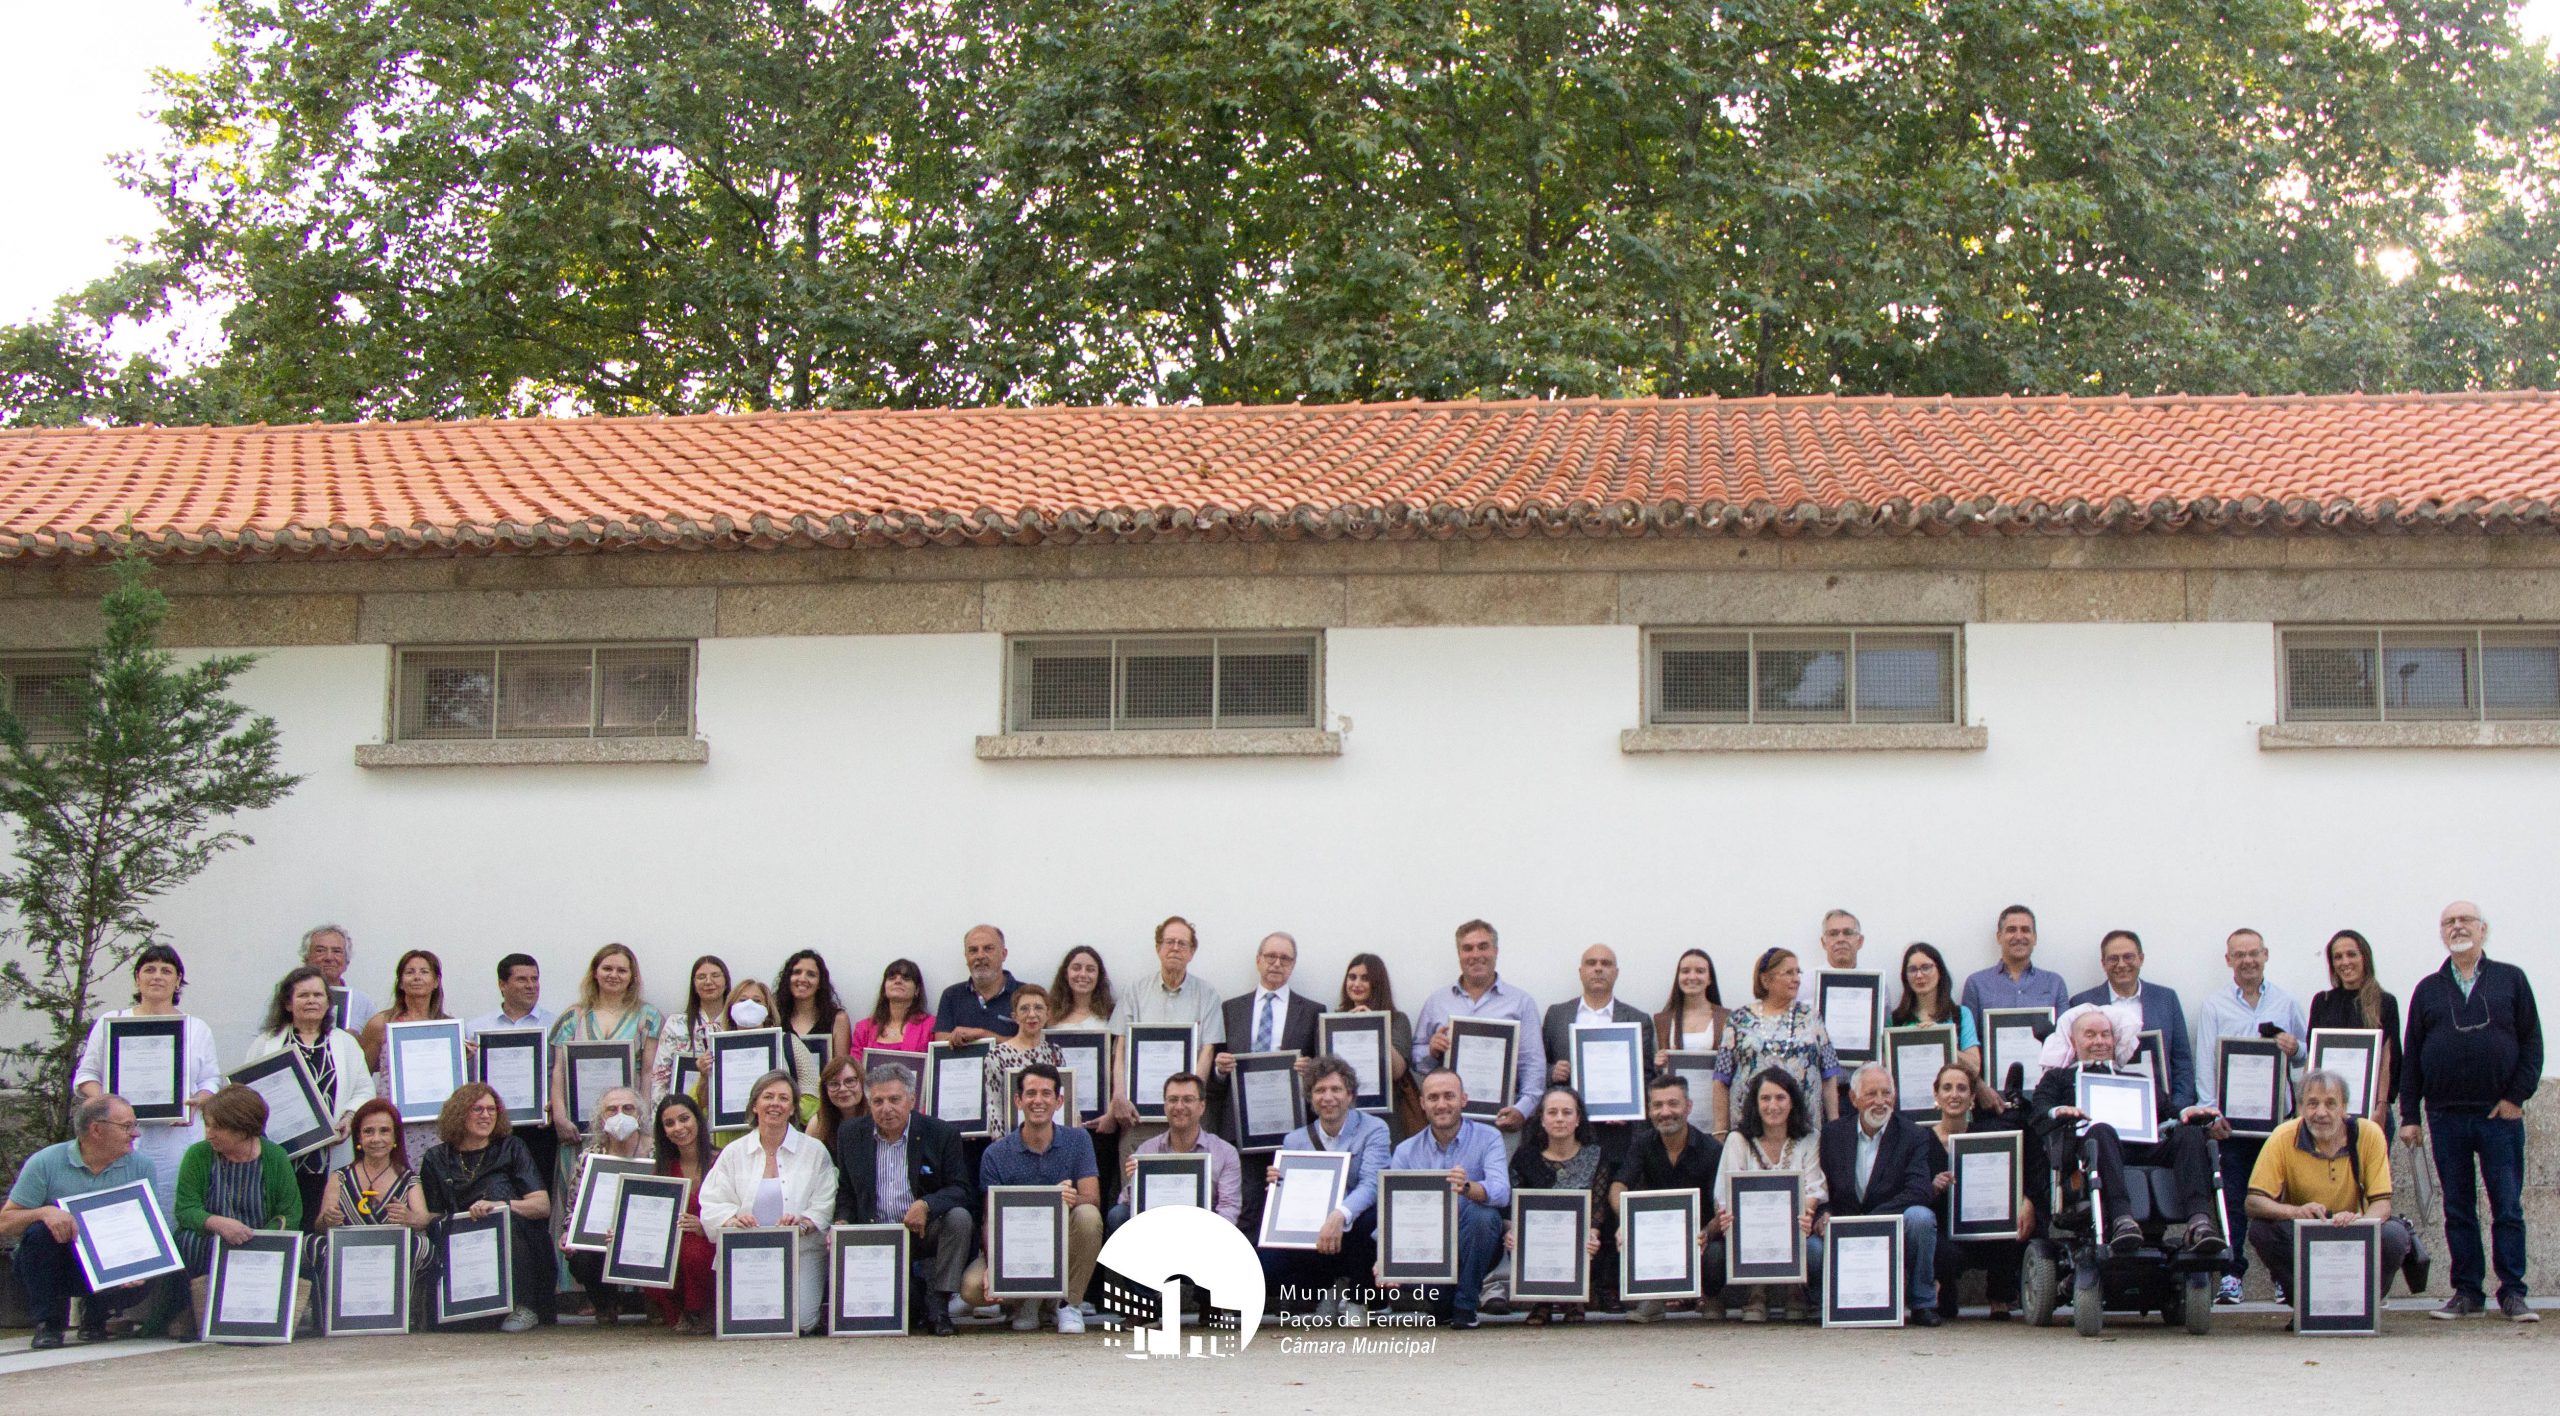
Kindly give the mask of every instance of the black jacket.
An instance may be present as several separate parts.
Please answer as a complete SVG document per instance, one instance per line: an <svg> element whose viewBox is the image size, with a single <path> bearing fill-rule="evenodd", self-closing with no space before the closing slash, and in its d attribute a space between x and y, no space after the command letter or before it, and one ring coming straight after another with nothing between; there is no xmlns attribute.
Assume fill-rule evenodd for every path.
<svg viewBox="0 0 2560 1416"><path fill-rule="evenodd" d="M1634 1136L1613 1180L1633 1191L1695 1189L1701 1194L1705 1212L1711 1213L1722 1150L1716 1143L1694 1125L1688 1126L1681 1157L1675 1165L1659 1132L1647 1124Z"/></svg>
<svg viewBox="0 0 2560 1416"><path fill-rule="evenodd" d="M1542 1015L1542 1039L1548 1064L1571 1061L1571 1031L1582 1005L1578 995L1563 1002L1549 1006ZM1652 1016L1619 999L1612 999L1612 1021L1641 1024L1639 1063L1639 1074L1649 1079L1654 1072L1655 1034Z"/></svg>
<svg viewBox="0 0 2560 1416"><path fill-rule="evenodd" d="M1222 1139L1237 1140L1232 1078L1218 1076L1214 1061L1215 1052L1251 1053L1254 1028L1253 1012L1258 990L1249 990L1239 996L1222 1000L1221 1007L1227 1042L1222 1048L1212 1049L1203 1061L1211 1124ZM1320 1003L1290 990L1285 1010L1276 1018L1276 1051L1291 1051L1307 1057L1314 1056L1319 1019L1326 1010Z"/></svg>
<svg viewBox="0 0 2560 1416"><path fill-rule="evenodd" d="M2537 1091L2544 1055L2535 998L2522 969L2483 957L2470 998L2464 998L2454 978L2450 959L2419 983L2409 999L2403 1068L2399 1083L2403 1124L2416 1124L2425 1108L2462 1112L2484 1112L2503 1100L2521 1106Z"/></svg>
<svg viewBox="0 0 2560 1416"><path fill-rule="evenodd" d="M2077 1078L2081 1068L2076 1064L2046 1071L2029 1099L2029 1131L2041 1141L2049 1141L2057 1132L2075 1127L2077 1123L2070 1119L2056 1119L2049 1114L2056 1109L2077 1106ZM2155 1114L2165 1126L2177 1120L2177 1108L2168 1091L2155 1085Z"/></svg>
<svg viewBox="0 0 2560 1416"><path fill-rule="evenodd" d="M1880 1134L1877 1157L1864 1190L1856 1184L1856 1147L1861 1123L1853 1114L1826 1124L1820 1138L1820 1154L1831 1213L1849 1216L1898 1214L1914 1206L1928 1207L1933 1195L1928 1134L1900 1115L1893 1116Z"/></svg>
<svg viewBox="0 0 2560 1416"><path fill-rule="evenodd" d="M978 1193L959 1133L949 1124L918 1112L910 1115L906 1135L906 1163L909 1192L926 1204L928 1222L954 1207L974 1210ZM839 1222L863 1224L875 1222L876 1189L875 1166L876 1126L868 1116L849 1118L839 1127L834 1148L839 1170L836 1217Z"/></svg>

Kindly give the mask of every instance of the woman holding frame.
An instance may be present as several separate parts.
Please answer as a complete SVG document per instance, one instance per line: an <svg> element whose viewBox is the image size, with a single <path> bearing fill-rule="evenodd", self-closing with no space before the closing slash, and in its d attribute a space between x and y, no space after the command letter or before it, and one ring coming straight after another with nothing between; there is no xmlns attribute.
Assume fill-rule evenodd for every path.
<svg viewBox="0 0 2560 1416"><path fill-rule="evenodd" d="M787 958L773 985L777 1023L789 1037L816 1056L815 1049L808 1049L805 1038L825 1038L828 1059L848 1054L851 1044L851 1021L836 990L824 958L814 949L801 949Z"/></svg>
<svg viewBox="0 0 2560 1416"><path fill-rule="evenodd" d="M467 1082L458 1087L440 1111L436 1125L440 1142L427 1152L420 1165L423 1204L431 1221L458 1214L479 1219L505 1209L515 1217L510 1226L516 1306L498 1325L501 1332L516 1333L532 1329L555 1302L556 1270L547 1241L552 1202L547 1180L538 1176L530 1153L512 1131L503 1100L485 1083Z"/></svg>
<svg viewBox="0 0 2560 1416"><path fill-rule="evenodd" d="M79 1102L104 1094L110 1069L107 1053L107 1020L127 1018L182 1018L179 1096L187 1103L183 1115L173 1120L140 1122L133 1150L153 1164L155 1197L166 1215L174 1210L176 1174L185 1154L206 1135L200 1110L223 1084L213 1032L203 1019L186 1015L179 1006L186 970L176 949L154 943L142 949L133 962L134 1004L102 1014L91 1028L73 1074L73 1096Z"/></svg>
<svg viewBox="0 0 2560 1416"><path fill-rule="evenodd" d="M1510 1159L1513 1190L1588 1190L1591 1194L1591 1227L1586 1241L1593 1303L1605 1310L1616 1304L1617 1278L1614 1238L1616 1215L1607 1199L1614 1174L1588 1122L1580 1095L1569 1086L1558 1084L1547 1087L1538 1104L1539 1144L1522 1143ZM1584 1322L1589 1304L1539 1304L1530 1309L1525 1320L1529 1326ZM1505 1232L1505 1252L1516 1252L1516 1235Z"/></svg>
<svg viewBox="0 0 2560 1416"><path fill-rule="evenodd" d="M1395 1006L1391 981L1384 961L1375 953L1359 953L1347 963L1334 1012L1382 1012L1391 1016L1387 1064L1390 1074L1389 1089L1392 1105L1386 1117L1392 1141L1399 1144L1423 1125L1419 1094L1410 1073L1412 1024L1408 1016Z"/></svg>
<svg viewBox="0 0 2560 1416"><path fill-rule="evenodd" d="M1955 1026L1958 1036L1957 1059L1980 1083L1982 1068L1982 1051L1976 1023L1971 1013L1956 1002L1953 978L1940 951L1932 944L1916 941L1906 949L1900 968L1901 995L1890 1015L1889 1026ZM1997 1110L2000 1104L1995 1094L1988 1098L1989 1108Z"/></svg>
<svg viewBox="0 0 2560 1416"><path fill-rule="evenodd" d="M1806 1272L1821 1273L1821 1241L1815 1231L1819 1213L1828 1202L1817 1131L1796 1080L1788 1071L1772 1065L1754 1075L1745 1094L1751 1103L1724 1141L1719 1168L1716 1215L1707 1228L1710 1236L1729 1235L1734 1222L1729 1181L1734 1175L1775 1172L1801 1175L1802 1208L1797 1218L1804 1234ZM1803 1321L1809 1314L1806 1286L1802 1284L1765 1286L1758 1303L1743 1297L1742 1322L1766 1322L1784 1293L1786 1321Z"/></svg>
<svg viewBox="0 0 2560 1416"><path fill-rule="evenodd" d="M1990 1321L2008 1321L2019 1296L2025 1241L2032 1237L2037 1220L2036 1196L2044 1192L2041 1147L2020 1143L2020 1228L2016 1240L1955 1239L1952 1210L1953 1161L1948 1147L1957 1135L2016 1131L2015 1117L1977 1107L1979 1084L1972 1070L1954 1062L1940 1067L1932 1089L1939 1117L1927 1127L1938 1225L1935 1269L1940 1317L1956 1317L1958 1282L1969 1269L1984 1272Z"/></svg>
<svg viewBox="0 0 2560 1416"><path fill-rule="evenodd" d="M1082 944L1071 947L1062 959L1048 991L1051 1014L1047 1025L1052 1029L1108 1030L1118 1001L1107 970L1097 950ZM1077 1121L1061 1112L1060 1122L1071 1121L1086 1130L1095 1150L1100 1202L1106 1213L1119 1201L1122 1175L1120 1121L1108 1106L1092 1120ZM1112 1082L1122 1065L1123 1038L1116 1034L1106 1038L1106 1076L1092 1080L1093 1095L1112 1096Z"/></svg>
<svg viewBox="0 0 2560 1416"><path fill-rule="evenodd" d="M401 955L396 965L392 1004L364 1022L359 1038L376 1095L390 1096L385 1048L389 1024L449 1019L443 1007L441 960L429 950L413 949ZM404 1121L404 1146L419 1153L436 1142L436 1129L433 1120Z"/></svg>
<svg viewBox="0 0 2560 1416"><path fill-rule="evenodd" d="M664 1324L686 1335L706 1335L714 1330L716 1248L700 1216L703 1184L716 1159L708 1123L698 1104L689 1096L678 1094L659 1101L655 1127L656 1172L661 1176L680 1177L690 1182L685 1213L680 1219L679 1249L675 1288L668 1290L647 1290L647 1299Z"/></svg>
<svg viewBox="0 0 2560 1416"><path fill-rule="evenodd" d="M277 984L263 1030L252 1042L244 1061L254 1063L293 1047L341 1138L338 1146L317 1148L296 1162L296 1176L306 1218L317 1215L333 1161L343 1162L351 1153L346 1141L358 1111L378 1097L355 1035L333 1025L333 1007L326 976L316 968L305 966L289 971ZM396 1127L399 1114L391 1112Z"/></svg>
<svg viewBox="0 0 2560 1416"><path fill-rule="evenodd" d="M563 1143L580 1140L579 1121L568 1112L568 1062L565 1045L572 1042L628 1042L634 1049L632 1076L635 1080L653 1075L656 1048L665 1020L658 1009L645 1001L640 970L635 954L624 944L608 943L594 953L580 985L578 1004L560 1015L548 1039L554 1061L548 1106L555 1133Z"/></svg>
<svg viewBox="0 0 2560 1416"><path fill-rule="evenodd" d="M1676 963L1674 982L1665 1008L1654 1016L1655 1036L1660 1041L1649 1072L1661 1070L1672 1052L1721 1052L1728 1042L1730 1014L1721 999L1717 972L1710 956L1703 949L1691 948L1683 952Z"/></svg>
<svg viewBox="0 0 2560 1416"><path fill-rule="evenodd" d="M649 1070L650 1095L664 1097L677 1090L674 1084L677 1063L690 1059L699 1062L708 1052L732 987L731 971L719 956L706 954L697 958L690 967L687 1001L683 1009L666 1017L658 1032L653 1064Z"/></svg>
<svg viewBox="0 0 2560 1416"><path fill-rule="evenodd" d="M1831 1039L1811 1005L1801 1000L1802 969L1793 951L1773 947L1761 955L1753 971L1753 1006L1734 1009L1730 1016L1730 1044L1716 1069L1712 1115L1720 1126L1736 1126L1753 1114L1750 1093L1734 1087L1735 1081L1755 1078L1771 1068L1787 1073L1799 1098L1820 1096L1819 1113L1804 1118L1812 1129L1837 1116L1837 1083L1842 1073Z"/></svg>

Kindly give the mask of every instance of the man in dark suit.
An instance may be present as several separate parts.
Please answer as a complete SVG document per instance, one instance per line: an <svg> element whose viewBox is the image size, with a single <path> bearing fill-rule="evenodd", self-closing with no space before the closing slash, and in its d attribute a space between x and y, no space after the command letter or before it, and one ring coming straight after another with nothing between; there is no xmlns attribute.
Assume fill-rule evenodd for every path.
<svg viewBox="0 0 2560 1416"><path fill-rule="evenodd" d="M839 1128L834 1146L839 1172L836 1219L849 1224L902 1223L910 1233L910 1250L927 1277L922 1301L911 1302L911 1327L948 1337L954 1332L949 1305L975 1252L976 1189L960 1135L951 1125L915 1111L916 1089L912 1074L901 1064L882 1062L872 1067L866 1077L867 1114L847 1119Z"/></svg>
<svg viewBox="0 0 2560 1416"><path fill-rule="evenodd" d="M1614 951L1606 944L1594 944L1583 951L1578 969L1582 992L1578 998L1551 1005L1542 1016L1542 1036L1549 1065L1549 1083L1569 1084L1572 1079L1571 1029L1579 1023L1635 1023L1642 1029L1638 1055L1639 1077L1649 1077L1654 1069L1655 1039L1651 1016L1613 996L1619 969ZM1643 1121L1595 1123L1593 1129L1603 1151L1605 1168L1615 1170Z"/></svg>
<svg viewBox="0 0 2560 1416"><path fill-rule="evenodd" d="M2111 1124L2096 1122L2083 1134L2078 1125L2088 1118L2076 1107L2080 1072L2121 1073L2133 1047L2120 1044L2119 1017L2128 1033L2136 1021L2129 1006L2075 1007L2062 1016L2073 1061L2065 1067L2048 1067L2030 1099L2030 1130L2044 1144L2056 1172L2071 1177L2087 1170L2087 1181L2101 1192L2108 1231L2098 1240L2119 1257L2137 1252L2145 1241L2141 1226L2134 1218L2126 1165L2166 1165L2175 1173L2178 1208L2189 1217L2182 1231L2173 1224L2162 1242L2202 1259L2219 1258L2227 1248L2215 1214L2219 1207L2212 1146L2206 1129L2219 1113L2202 1106L2179 1109L2154 1083L2155 1113L2163 1128L2163 1140L2147 1144L2124 1144Z"/></svg>
<svg viewBox="0 0 2560 1416"><path fill-rule="evenodd" d="M1926 1327L1940 1326L1935 1275L1937 1223L1931 1204L1934 1190L1928 1138L1917 1126L1897 1114L1897 1087L1890 1071L1878 1063L1860 1067L1851 1084L1855 1112L1826 1124L1820 1138L1820 1155L1831 1216L1902 1215L1907 1312L1910 1323Z"/></svg>
<svg viewBox="0 0 2560 1416"><path fill-rule="evenodd" d="M2071 997L2070 1003L2103 1007L2114 1005L2139 1007L2143 1030L2163 1033L2169 1077L2163 1081L2171 1104L2180 1110L2197 1105L2199 1098L2197 1064L2184 1005L2175 990L2141 978L2145 957L2143 945L2133 930L2111 930L2101 942L2101 965L2107 981Z"/></svg>
<svg viewBox="0 0 2560 1416"><path fill-rule="evenodd" d="M1290 934L1274 932L1262 940L1254 957L1258 984L1252 991L1221 1002L1226 1045L1216 1051L1209 1079L1210 1097L1221 1135L1241 1147L1238 1104L1233 1083L1236 1053L1296 1052L1300 1058L1296 1066L1302 1086L1315 1054L1319 1019L1325 1009L1316 1001L1294 993L1288 986L1297 959L1297 945ZM1250 1159L1243 1167L1243 1186L1239 1225L1248 1236L1258 1233L1267 1186L1267 1162Z"/></svg>

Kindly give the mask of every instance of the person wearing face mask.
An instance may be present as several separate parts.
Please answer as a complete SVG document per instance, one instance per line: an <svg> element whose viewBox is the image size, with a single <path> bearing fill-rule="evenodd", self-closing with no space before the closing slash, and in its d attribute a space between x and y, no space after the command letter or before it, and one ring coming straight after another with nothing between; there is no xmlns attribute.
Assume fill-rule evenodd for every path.
<svg viewBox="0 0 2560 1416"><path fill-rule="evenodd" d="M201 1110L223 1083L212 1029L200 1018L188 1016L178 1006L185 979L185 965L175 949L154 943L138 953L133 965L134 1005L103 1013L90 1031L73 1073L73 1098L84 1102L105 1094L107 1020L123 1018L184 1017L180 1041L185 1113L173 1120L142 1121L134 1150L155 1167L155 1195L165 1214L174 1210L177 1168L188 1150L205 1136Z"/></svg>
<svg viewBox="0 0 2560 1416"><path fill-rule="evenodd" d="M776 1070L759 1079L752 1092L753 1127L723 1149L702 1186L700 1216L707 1229L786 1228L797 1232L795 1317L804 1333L824 1323L823 1294L827 1279L826 1234L836 1210L838 1174L826 1147L806 1135L797 1125L797 1089L790 1075Z"/></svg>
<svg viewBox="0 0 2560 1416"><path fill-rule="evenodd" d="M686 1211L679 1221L678 1263L672 1290L647 1290L648 1300L663 1324L688 1336L712 1333L716 1250L700 1215L702 1183L716 1161L709 1125L693 1098L679 1093L661 1100L656 1111L655 1144L656 1174L688 1180Z"/></svg>
<svg viewBox="0 0 2560 1416"><path fill-rule="evenodd" d="M2189 1217L2182 1233L2164 1235L2164 1245L2203 1260L2219 1257L2227 1246L2217 1221L2212 1147L2204 1124L2217 1116L2204 1106L2177 1112L2165 1091L2154 1087L2163 1140L2127 1146L2109 1123L2097 1122L2083 1134L2078 1126L2087 1116L2076 1106L2078 1075L2083 1071L2122 1073L2137 1047L2141 1016L2129 1006L2076 1005L2062 1014L2042 1058L2047 1068L2029 1100L2030 1130L2042 1144L2054 1171L2098 1187L2108 1228L2100 1241L2118 1257L2137 1252L2145 1240L2124 1174L2127 1164L2169 1167L2175 1173L2178 1209Z"/></svg>
<svg viewBox="0 0 2560 1416"><path fill-rule="evenodd" d="M2453 1294L2432 1316L2455 1320L2484 1310L2486 1269L2479 1228L2478 1193L2484 1188L2490 1202L2499 1309L2512 1322L2539 1321L2527 1302L2526 1225L2523 1210L2525 1131L2522 1108L2538 1089L2545 1056L2535 996L2523 969L2485 957L2489 923L2476 903L2456 900L2440 913L2439 930L2447 958L2412 990L2400 1086L2400 1139L2413 1147L2427 1137L2440 1181Z"/></svg>
<svg viewBox="0 0 2560 1416"><path fill-rule="evenodd" d="M638 1161L652 1157L651 1139L642 1135L641 1095L630 1087L609 1088L599 1099L586 1142L575 1157L561 1193L575 1197L580 1191L588 1164L599 1157ZM614 1326L623 1310L638 1311L638 1293L633 1290L604 1282L602 1253L568 1250L565 1225L561 1237L568 1270L592 1301L594 1319L599 1326Z"/></svg>
<svg viewBox="0 0 2560 1416"><path fill-rule="evenodd" d="M763 982L749 978L738 983L732 991L723 1019L723 1031L753 1030L776 1026L769 990ZM816 1113L819 1078L815 1061L796 1038L785 1032L781 1042L786 1072L792 1077L799 1093L795 1109L798 1124L804 1124ZM715 1133L715 1144L725 1146L746 1133L747 1127ZM707 1101L711 1078L707 1068L700 1084L706 1090L700 1099Z"/></svg>
<svg viewBox="0 0 2560 1416"><path fill-rule="evenodd" d="M1854 1073L1851 1089L1856 1114L1830 1122L1821 1132L1820 1157L1830 1208L1818 1226L1827 1230L1829 1215L1902 1215L1909 1322L1922 1327L1940 1326L1936 1275L1937 1217L1930 1204L1934 1194L1927 1135L1897 1113L1896 1083L1889 1069L1872 1062Z"/></svg>

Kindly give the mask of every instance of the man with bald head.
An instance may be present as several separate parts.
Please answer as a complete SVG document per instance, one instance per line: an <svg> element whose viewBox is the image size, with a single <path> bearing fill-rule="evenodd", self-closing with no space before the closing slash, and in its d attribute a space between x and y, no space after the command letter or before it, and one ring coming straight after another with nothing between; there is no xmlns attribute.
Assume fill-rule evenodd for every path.
<svg viewBox="0 0 2560 1416"><path fill-rule="evenodd" d="M944 989L935 1008L936 1040L963 1044L1015 1036L1016 1029L1012 1019L1012 1003L1020 984L1004 965L1009 953L1001 929L984 924L972 928L964 935L964 960L968 977Z"/></svg>
<svg viewBox="0 0 2560 1416"><path fill-rule="evenodd" d="M1543 1014L1541 1031L1551 1083L1571 1083L1572 1029L1579 1024L1634 1023L1642 1029L1638 1057L1648 1068L1656 1047L1651 1015L1616 998L1614 992L1619 970L1618 958L1610 945L1594 943L1582 951L1577 968L1581 991L1576 998L1551 1005ZM1605 1168L1614 1170L1642 1122L1597 1123L1594 1128L1603 1151Z"/></svg>
<svg viewBox="0 0 2560 1416"><path fill-rule="evenodd" d="M2421 1135L2421 1116L2440 1178L2453 1295L2431 1316L2453 1320L2484 1311L2486 1275L2475 1194L2485 1187L2490 1201L2499 1309L2512 1322L2538 1321L2526 1300L2526 1231L2522 1208L2525 1144L2523 1107L2538 1088L2544 1055L2535 998L2523 969L2485 957L2489 925L2479 905L2466 900L2449 903L2440 914L2439 933L2448 957L2410 993L2400 1082L2402 1138L2414 1147Z"/></svg>

